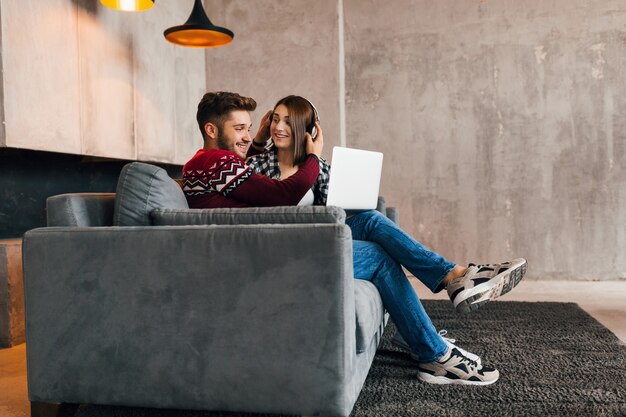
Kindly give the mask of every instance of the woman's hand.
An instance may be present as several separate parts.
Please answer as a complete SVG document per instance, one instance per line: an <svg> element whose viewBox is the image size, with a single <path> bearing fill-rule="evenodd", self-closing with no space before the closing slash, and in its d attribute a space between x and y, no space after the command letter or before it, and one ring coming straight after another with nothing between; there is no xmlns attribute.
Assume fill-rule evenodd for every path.
<svg viewBox="0 0 626 417"><path fill-rule="evenodd" d="M318 132L314 141L311 136L307 131L306 136L306 149L307 155L311 154L315 154L318 158L322 156L321 155L323 148L323 133L319 122L315 122L315 127Z"/></svg>
<svg viewBox="0 0 626 417"><path fill-rule="evenodd" d="M274 110L269 110L262 118L257 132L253 140L257 144L260 146L264 146L267 142L271 135L270 131L270 127L271 123L270 116Z"/></svg>

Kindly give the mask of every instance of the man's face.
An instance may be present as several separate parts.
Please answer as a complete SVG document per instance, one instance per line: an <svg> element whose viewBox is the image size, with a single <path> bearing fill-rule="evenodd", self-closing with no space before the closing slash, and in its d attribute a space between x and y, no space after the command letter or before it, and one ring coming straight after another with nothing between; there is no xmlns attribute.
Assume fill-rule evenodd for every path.
<svg viewBox="0 0 626 417"><path fill-rule="evenodd" d="M218 148L236 153L239 156L244 160L251 143L250 132L251 124L251 120L249 112L244 110L236 110L231 112L229 117L224 123L222 129L218 130L217 143Z"/></svg>

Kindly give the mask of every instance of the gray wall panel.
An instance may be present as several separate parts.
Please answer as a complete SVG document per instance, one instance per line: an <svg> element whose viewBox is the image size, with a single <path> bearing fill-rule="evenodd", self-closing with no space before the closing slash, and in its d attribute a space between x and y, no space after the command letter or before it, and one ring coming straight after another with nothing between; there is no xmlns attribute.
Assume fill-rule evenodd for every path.
<svg viewBox="0 0 626 417"><path fill-rule="evenodd" d="M310 1L306 0L275 1L271 0L244 0L233 2L226 2L219 0L206 0L207 13L215 25L227 27L235 33L234 42L226 47L206 51L207 90L213 91L220 90L233 91L255 98L259 106L253 117L253 133L255 133L262 115L274 106L277 100L289 94L298 94L310 99L319 110L325 139L324 156L330 157L333 145L340 145L339 94L339 49L337 0Z"/></svg>
<svg viewBox="0 0 626 417"><path fill-rule="evenodd" d="M23 1L5 0L1 4L2 12L3 103L6 117L6 139L0 146L116 158L183 164L191 155L191 137L195 135L192 123L200 94L205 88L204 50L190 50L167 43L162 35L165 28L185 22L193 4L193 0L160 3L150 11L135 13L115 11L102 6L98 1L78 0Z"/></svg>
<svg viewBox="0 0 626 417"><path fill-rule="evenodd" d="M502 1L498 2L401 0L392 2L345 0L348 146L384 150L385 158L382 192L392 205L400 206L401 224L417 237L455 262L493 262L521 255L529 259L529 277L553 279L609 279L626 277L625 233L626 217L626 136L625 31L623 3L614 1Z"/></svg>

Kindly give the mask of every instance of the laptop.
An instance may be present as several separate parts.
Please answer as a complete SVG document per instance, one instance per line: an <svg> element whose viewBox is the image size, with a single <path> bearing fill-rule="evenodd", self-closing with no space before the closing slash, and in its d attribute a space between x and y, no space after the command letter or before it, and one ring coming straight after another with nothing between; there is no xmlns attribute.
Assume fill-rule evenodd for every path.
<svg viewBox="0 0 626 417"><path fill-rule="evenodd" d="M383 158L383 153L334 146L332 154L332 160L327 201L327 206L337 206L347 210L367 210L376 208L378 200Z"/></svg>

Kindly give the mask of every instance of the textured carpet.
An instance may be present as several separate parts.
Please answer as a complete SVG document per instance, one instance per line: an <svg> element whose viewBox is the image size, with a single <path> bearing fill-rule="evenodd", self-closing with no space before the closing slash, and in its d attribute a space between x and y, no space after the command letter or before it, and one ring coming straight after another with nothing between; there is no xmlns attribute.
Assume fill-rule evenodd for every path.
<svg viewBox="0 0 626 417"><path fill-rule="evenodd" d="M481 356L484 363L496 366L501 374L500 380L489 387L443 386L425 384L416 379L416 368L408 356L391 345L390 339L395 331L392 322L388 326L364 387L352 413L353 417L478 416L626 416L626 346L613 334L575 304L563 303L494 302L467 316L456 315L447 301L425 301L424 304L436 327L448 330L450 336L456 338L458 345ZM261 415L93 406L83 406L76 415L82 417L248 417Z"/></svg>

